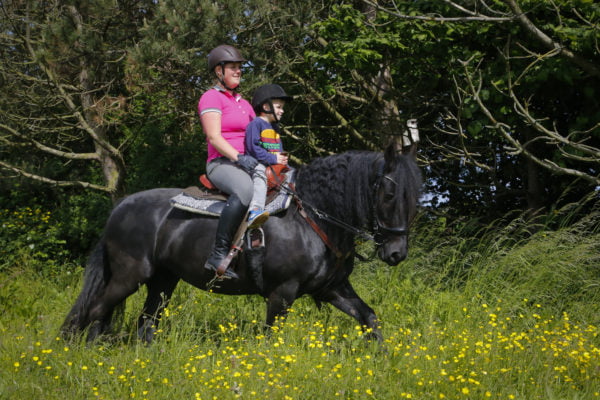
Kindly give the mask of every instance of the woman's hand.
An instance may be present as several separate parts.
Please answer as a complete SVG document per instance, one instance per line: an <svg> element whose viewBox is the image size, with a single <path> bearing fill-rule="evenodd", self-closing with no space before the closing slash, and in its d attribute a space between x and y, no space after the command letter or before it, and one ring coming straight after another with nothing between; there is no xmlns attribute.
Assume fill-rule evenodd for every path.
<svg viewBox="0 0 600 400"><path fill-rule="evenodd" d="M249 155L243 154L238 154L236 163L245 170L249 173L253 171L256 166L257 166L258 162L255 158Z"/></svg>

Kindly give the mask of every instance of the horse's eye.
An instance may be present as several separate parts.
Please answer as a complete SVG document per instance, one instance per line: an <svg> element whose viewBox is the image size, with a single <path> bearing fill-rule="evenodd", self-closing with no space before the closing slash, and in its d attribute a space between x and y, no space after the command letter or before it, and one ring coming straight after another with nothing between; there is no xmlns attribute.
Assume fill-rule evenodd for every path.
<svg viewBox="0 0 600 400"><path fill-rule="evenodd" d="M393 192L388 192L384 193L384 201L390 201L394 199L394 197L395 197Z"/></svg>

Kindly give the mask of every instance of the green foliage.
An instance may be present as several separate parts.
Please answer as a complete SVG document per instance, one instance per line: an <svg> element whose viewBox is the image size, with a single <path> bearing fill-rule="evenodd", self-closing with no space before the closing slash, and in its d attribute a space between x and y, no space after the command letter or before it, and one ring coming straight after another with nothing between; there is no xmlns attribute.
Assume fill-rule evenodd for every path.
<svg viewBox="0 0 600 400"><path fill-rule="evenodd" d="M107 197L100 193L79 191L76 190L64 193L57 199L56 207L54 213L56 221L61 221L58 225L60 237L65 240L70 259L74 261L79 265L84 265L88 255L93 246L98 240L102 232L104 225L112 207L112 202Z"/></svg>
<svg viewBox="0 0 600 400"><path fill-rule="evenodd" d="M364 13L350 5L346 4L338 6L333 6L329 18L315 23L313 27L318 35L330 41L324 49L307 50L306 55L307 59L324 66L329 70L334 66L341 70L349 70L355 69L360 70L364 73L376 74L385 54L407 49L400 31L382 29L378 31L372 30L365 20ZM340 75L334 76L339 80L343 79L343 72L340 71Z"/></svg>
<svg viewBox="0 0 600 400"><path fill-rule="evenodd" d="M129 139L129 149L126 160L129 166L127 180L128 193L132 193L142 190L159 187L185 187L196 184L198 176L203 172L206 158L206 141L195 116L193 126L186 126L187 120L169 111L171 104L168 93L160 92L141 96L135 101L136 112L146 116L143 125L128 129L126 133Z"/></svg>
<svg viewBox="0 0 600 400"><path fill-rule="evenodd" d="M458 288L491 302L498 298L516 305L520 297L550 306L557 314L577 309L600 295L590 283L600 278L597 266L599 262L600 204L594 195L577 203L569 204L546 215L528 216L517 211L487 225L475 220L455 221L449 224L444 219L422 220L418 222L416 246L424 261L422 265L415 266L416 274L430 284L440 288Z"/></svg>
<svg viewBox="0 0 600 400"><path fill-rule="evenodd" d="M36 185L31 181L24 181L11 185L10 195L3 198L0 202L0 207L11 219L13 214L22 216L20 223L22 227L21 233L3 230L2 235L6 238L0 249L8 254L8 259L19 258L17 254L21 248L27 254L31 253L26 247L12 243L17 237L28 236L27 231L37 225L36 232L43 232L36 236L36 241L52 240L61 244L49 253L49 259L53 260L46 264L40 263L40 269L47 265L51 274L50 267L75 263L80 265L84 264L90 250L99 237L112 205L111 200L101 193L87 191L77 188L66 190ZM42 225L36 219L36 214L29 218L24 210L34 210L41 213L50 213L50 218ZM44 243L36 245L44 247Z"/></svg>
<svg viewBox="0 0 600 400"><path fill-rule="evenodd" d="M60 237L61 223L53 217L53 213L39 208L22 207L14 210L0 209L0 218L3 222L0 232L0 271L13 268L20 265L27 265L40 272L50 275L57 273L60 267L69 260L69 253L67 249L66 241Z"/></svg>

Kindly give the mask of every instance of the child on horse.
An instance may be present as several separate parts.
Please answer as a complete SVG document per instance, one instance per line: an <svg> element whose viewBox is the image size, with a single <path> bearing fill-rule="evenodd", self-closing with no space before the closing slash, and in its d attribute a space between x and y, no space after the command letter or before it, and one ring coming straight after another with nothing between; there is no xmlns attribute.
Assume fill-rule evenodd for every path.
<svg viewBox="0 0 600 400"><path fill-rule="evenodd" d="M248 218L249 228L255 228L263 224L269 218L269 213L264 210L266 201L267 187L266 166L277 164L288 165L288 155L283 150L283 146L280 136L280 130L278 123L283 114L286 101L290 101L291 97L286 94L282 87L276 84L267 84L258 88L254 93L251 103L257 117L246 126L245 147L245 153L260 161L253 170L252 176L254 187L254 195L250 205Z"/></svg>

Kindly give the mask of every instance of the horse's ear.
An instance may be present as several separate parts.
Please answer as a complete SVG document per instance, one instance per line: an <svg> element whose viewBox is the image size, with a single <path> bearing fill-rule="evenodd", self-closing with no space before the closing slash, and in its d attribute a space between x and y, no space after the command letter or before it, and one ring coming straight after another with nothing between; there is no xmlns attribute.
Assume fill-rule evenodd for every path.
<svg viewBox="0 0 600 400"><path fill-rule="evenodd" d="M419 136L419 132L417 126L417 119L409 119L407 122L407 129L403 132L402 137L402 145L401 150L403 154L408 154L415 158L416 158L417 144L420 140Z"/></svg>
<svg viewBox="0 0 600 400"><path fill-rule="evenodd" d="M402 140L396 136L391 139L389 143L386 147L384 151L384 156L385 164L389 166L394 164L396 158L398 154L402 153Z"/></svg>

